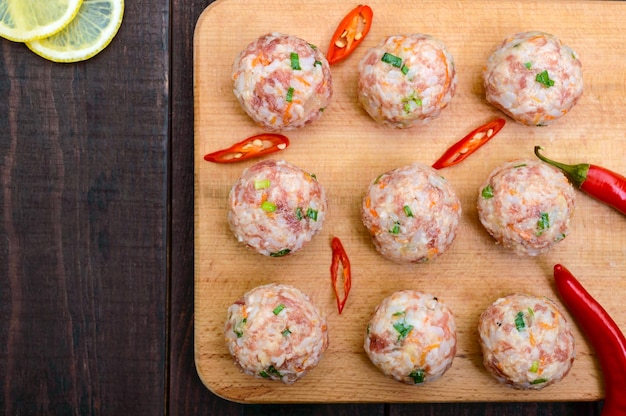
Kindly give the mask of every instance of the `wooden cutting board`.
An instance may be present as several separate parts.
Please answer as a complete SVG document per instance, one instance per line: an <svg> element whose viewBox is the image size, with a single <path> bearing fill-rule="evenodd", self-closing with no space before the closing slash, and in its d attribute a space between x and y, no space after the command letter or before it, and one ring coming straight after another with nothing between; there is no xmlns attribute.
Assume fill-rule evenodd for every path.
<svg viewBox="0 0 626 416"><path fill-rule="evenodd" d="M237 402L410 402L598 400L604 396L601 374L594 352L576 327L577 358L569 375L562 382L537 392L516 391L500 385L483 369L476 331L479 314L498 297L521 291L558 300L552 278L552 266L559 261L569 268L626 331L626 217L579 192L571 235L548 254L533 258L518 257L498 247L477 220L476 202L480 185L493 168L512 158L534 158L533 146L543 145L547 156L568 163L592 162L626 174L626 31L626 3L597 1L400 1L370 0L375 15L372 30L360 48L346 61L333 67L334 99L321 119L311 126L287 133L293 143L287 150L269 157L283 158L315 174L329 195L330 214L322 230L305 249L288 258L266 258L236 242L226 221L228 191L250 161L226 166L204 162L204 155L261 132L240 108L232 92L231 68L237 53L258 36L273 30L296 35L326 50L336 25L355 4L324 0L309 2L290 0L218 0L206 9L198 21L194 40L195 120L195 361L201 379L213 393ZM417 161L430 164L448 147L478 125L501 115L485 101L480 72L488 56L506 35L525 30L541 30L555 34L578 53L583 63L585 91L577 106L553 126L542 128L520 126L511 121L488 145L461 164L442 171L462 200L463 211L459 234L450 251L430 264L398 265L379 256L359 218L360 201L368 183L382 172ZM233 364L224 342L223 327L228 306L246 291L269 282L292 284L310 295L328 316L330 346L318 367L291 387L243 375ZM444 40L455 59L459 83L452 105L428 126L401 131L375 125L356 101L357 63L366 50L389 34L425 32ZM368 360L362 347L366 324L376 305L391 292L409 288L428 292L443 300L455 313L458 329L458 350L452 367L439 381L418 387L406 386L383 376ZM341 237L353 265L353 289L343 313L338 315L329 276L331 236Z"/></svg>

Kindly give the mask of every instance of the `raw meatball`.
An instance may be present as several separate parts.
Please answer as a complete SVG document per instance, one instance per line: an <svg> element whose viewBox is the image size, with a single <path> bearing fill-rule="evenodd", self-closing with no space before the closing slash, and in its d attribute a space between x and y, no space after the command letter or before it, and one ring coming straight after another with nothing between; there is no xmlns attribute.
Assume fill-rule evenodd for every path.
<svg viewBox="0 0 626 416"><path fill-rule="evenodd" d="M575 358L575 341L570 325L555 303L549 299L523 294L516 294L498 299L481 314L478 329L485 368L500 382L518 389L541 389L562 379L568 374Z"/></svg>
<svg viewBox="0 0 626 416"><path fill-rule="evenodd" d="M520 33L507 37L489 58L483 72L486 99L516 121L527 125L544 126L548 125L571 110L583 93L583 85L582 66L577 54L553 35L536 31Z"/></svg>
<svg viewBox="0 0 626 416"><path fill-rule="evenodd" d="M227 317L224 330L226 343L235 363L244 373L258 377L281 381L287 384L292 384L317 365L328 346L328 337L326 320L317 306L313 304L309 297L294 287L280 284L268 284L254 289L246 293L228 308Z"/></svg>
<svg viewBox="0 0 626 416"><path fill-rule="evenodd" d="M329 65L323 53L312 45L297 37L278 33L268 33L247 46L236 58L233 69L234 93L242 107L257 124L269 130L287 130L302 127L318 119L331 100L332 94L332 79Z"/></svg>
<svg viewBox="0 0 626 416"><path fill-rule="evenodd" d="M296 166L283 160L266 160L256 163L245 170L230 191L229 200L228 221L231 229L239 241L244 243L266 256L279 257L298 251L321 230L327 211L327 199L324 188L320 185L315 177Z"/></svg>
<svg viewBox="0 0 626 416"><path fill-rule="evenodd" d="M383 300L377 307L367 327L364 348L372 363L386 375L404 383L413 385L436 380L440 377L451 367L456 351L456 326L452 312L434 296L411 290L403 290L395 293Z"/></svg>
<svg viewBox="0 0 626 416"><path fill-rule="evenodd" d="M575 190L568 181L565 175L557 169L547 164L533 160L512 160L493 170L480 188L477 207L480 221L497 242L519 255L536 256L549 250L568 235L575 205Z"/></svg>
<svg viewBox="0 0 626 416"><path fill-rule="evenodd" d="M369 115L377 122L395 128L405 128L425 123L439 116L441 112L451 101L455 92L457 80L453 58L443 43L429 35L420 34L390 36L365 54L359 64L358 98L360 102Z"/></svg>
<svg viewBox="0 0 626 416"><path fill-rule="evenodd" d="M376 249L385 257L395 261L418 263L425 262L442 254L449 248L455 239L462 210L459 200L452 188L437 170L423 164L416 163L390 171L378 177L369 187L362 203L362 221L371 234Z"/></svg>

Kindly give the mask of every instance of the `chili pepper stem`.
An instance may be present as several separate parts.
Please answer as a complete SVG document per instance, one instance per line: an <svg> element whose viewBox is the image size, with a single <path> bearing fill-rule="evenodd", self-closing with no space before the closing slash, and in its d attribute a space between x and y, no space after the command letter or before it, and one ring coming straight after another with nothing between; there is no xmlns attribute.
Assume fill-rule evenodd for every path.
<svg viewBox="0 0 626 416"><path fill-rule="evenodd" d="M589 164L582 164L570 165L562 163L549 159L541 154L539 150L545 150L540 146L535 146L534 151L535 155L541 160L563 171L568 177L576 187L580 188L587 177L590 166Z"/></svg>

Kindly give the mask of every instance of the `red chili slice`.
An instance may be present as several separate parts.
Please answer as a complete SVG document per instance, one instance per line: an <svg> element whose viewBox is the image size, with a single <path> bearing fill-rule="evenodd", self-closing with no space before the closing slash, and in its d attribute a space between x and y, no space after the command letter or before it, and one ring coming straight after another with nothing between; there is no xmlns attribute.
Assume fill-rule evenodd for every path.
<svg viewBox="0 0 626 416"><path fill-rule="evenodd" d="M210 153L204 156L205 161L219 163L230 163L237 162L254 158L286 149L289 144L289 139L284 135L269 133L258 134L233 145L229 148Z"/></svg>
<svg viewBox="0 0 626 416"><path fill-rule="evenodd" d="M373 11L368 5L359 5L345 16L337 28L332 38L327 54L327 59L330 65L337 63L348 57L363 40L371 28L373 17Z"/></svg>
<svg viewBox="0 0 626 416"><path fill-rule="evenodd" d="M337 302L338 312L341 314L349 294L351 287L351 274L350 263L346 252L341 242L338 237L333 237L331 242L332 254L332 260L330 269L333 288ZM338 288L338 278L339 264L341 264L343 277L343 296L340 295Z"/></svg>
<svg viewBox="0 0 626 416"><path fill-rule="evenodd" d="M431 167L439 169L451 166L459 163L484 145L502 129L506 122L503 118L499 118L483 125L475 129L447 150Z"/></svg>

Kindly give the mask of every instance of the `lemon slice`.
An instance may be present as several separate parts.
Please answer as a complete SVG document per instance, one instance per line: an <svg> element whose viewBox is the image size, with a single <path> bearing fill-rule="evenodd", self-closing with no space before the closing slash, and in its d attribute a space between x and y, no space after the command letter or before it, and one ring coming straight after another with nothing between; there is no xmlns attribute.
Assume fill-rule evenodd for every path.
<svg viewBox="0 0 626 416"><path fill-rule="evenodd" d="M84 0L75 18L61 31L49 37L28 42L25 44L35 53L51 61L68 63L81 61L91 58L107 47L119 30L123 18L124 8L124 0Z"/></svg>
<svg viewBox="0 0 626 416"><path fill-rule="evenodd" d="M25 42L50 36L67 26L77 14L83 0L0 0L0 36L16 42Z"/></svg>

